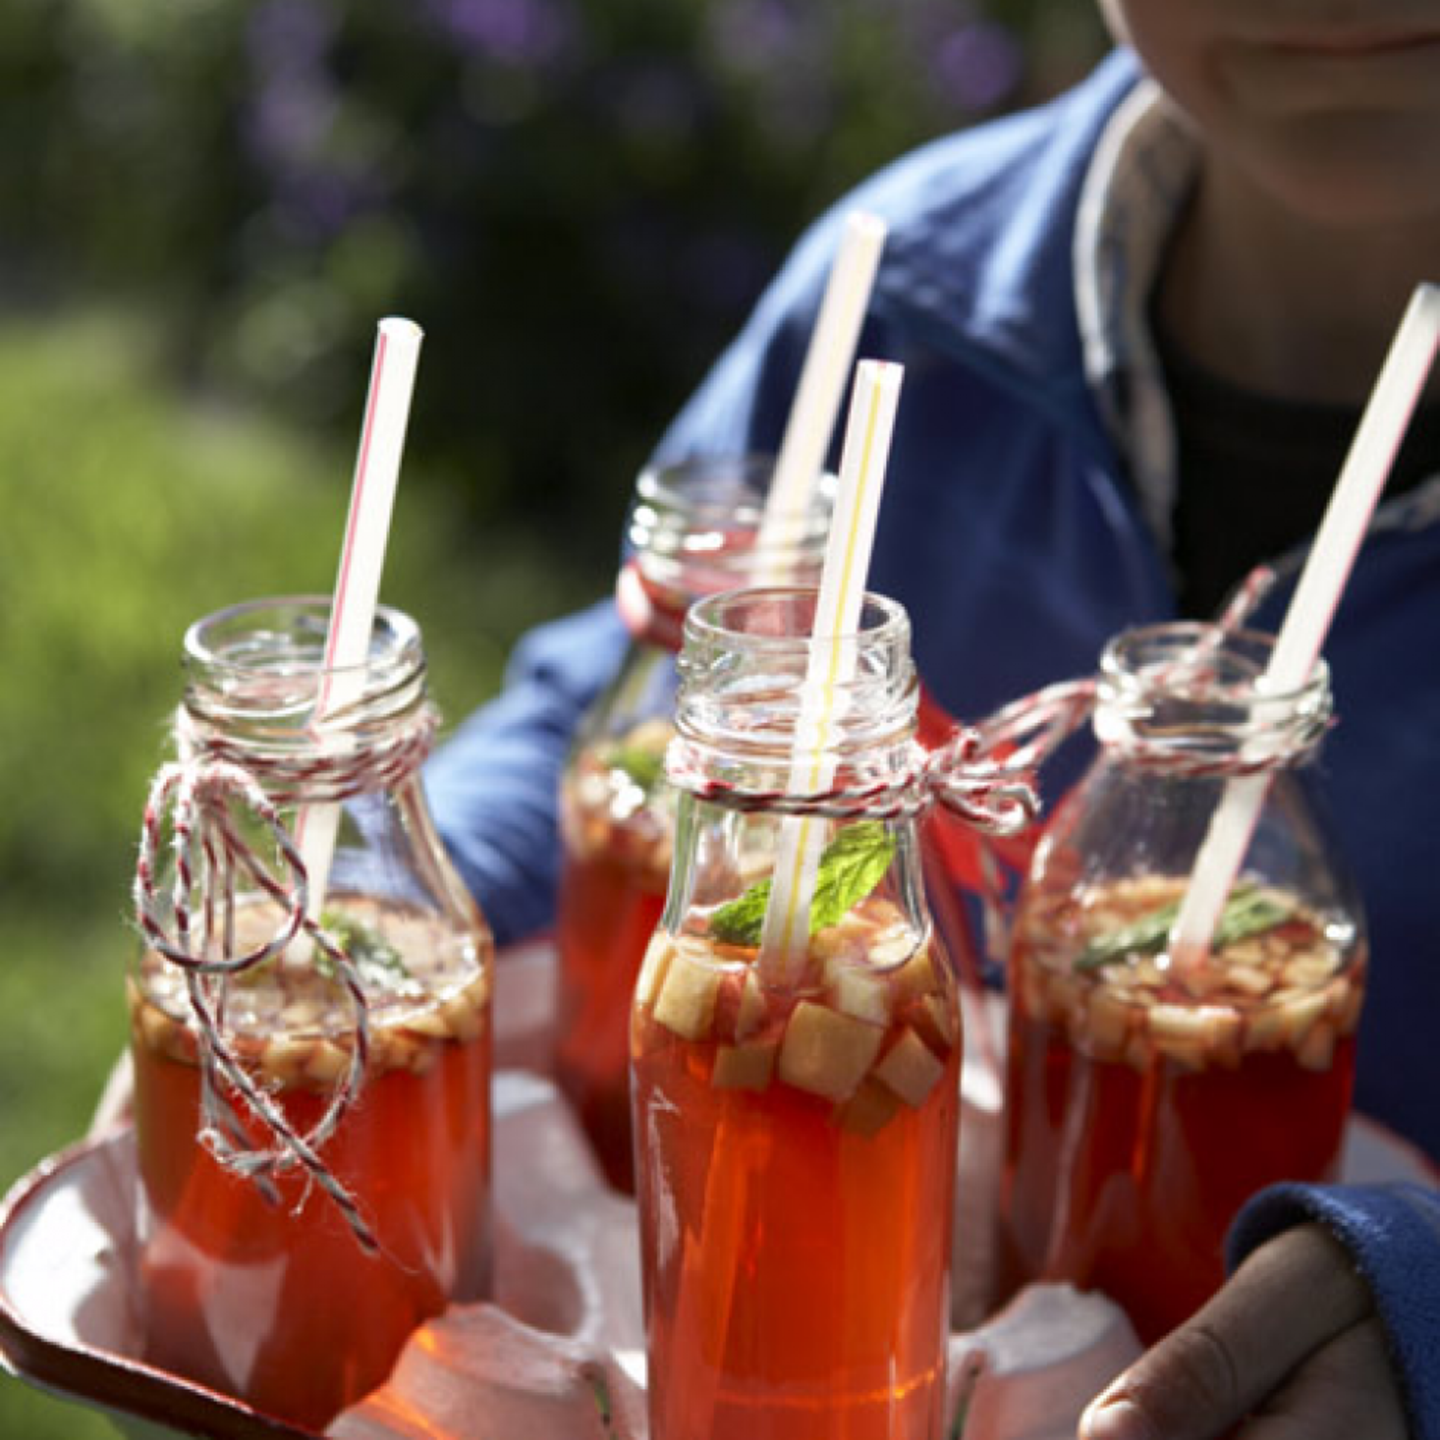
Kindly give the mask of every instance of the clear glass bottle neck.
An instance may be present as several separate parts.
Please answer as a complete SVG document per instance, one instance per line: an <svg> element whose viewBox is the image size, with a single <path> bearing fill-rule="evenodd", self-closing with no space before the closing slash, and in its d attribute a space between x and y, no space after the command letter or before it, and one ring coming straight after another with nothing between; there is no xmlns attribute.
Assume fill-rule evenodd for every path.
<svg viewBox="0 0 1440 1440"><path fill-rule="evenodd" d="M1274 636L1247 630L1221 632L1211 625L1182 622L1132 629L1112 639L1101 656L1093 729L1108 758L1116 761L1142 754L1162 770L1168 758L1180 772L1188 767L1271 760L1280 767L1309 754L1323 734L1331 713L1330 676L1323 660L1318 660L1306 685L1285 693L1267 689L1264 675L1274 647Z"/></svg>
<svg viewBox="0 0 1440 1440"><path fill-rule="evenodd" d="M744 788L787 789L797 756L813 759L840 784L863 783L909 763L916 720L919 690L910 654L910 626L902 606L880 596L866 596L856 634L839 637L811 636L818 592L802 586L735 591L698 602L687 615L675 725L697 762L711 778Z"/></svg>
<svg viewBox="0 0 1440 1440"><path fill-rule="evenodd" d="M418 625L406 615L384 606L377 611L367 663L350 671L324 665L331 602L324 597L283 597L242 603L197 621L186 634L184 644L185 691L176 722L182 751L191 755L219 755L253 767L264 784L267 764L299 765L307 758L344 752L359 766L368 753L395 748L411 729L429 723L424 657Z"/></svg>
<svg viewBox="0 0 1440 1440"><path fill-rule="evenodd" d="M765 583L812 583L817 580L827 538L834 491L833 477L825 476L811 491L804 509L781 524L765 514L774 461L766 455L700 457L648 468L639 476L626 528L627 543L648 585L689 602L709 594Z"/></svg>

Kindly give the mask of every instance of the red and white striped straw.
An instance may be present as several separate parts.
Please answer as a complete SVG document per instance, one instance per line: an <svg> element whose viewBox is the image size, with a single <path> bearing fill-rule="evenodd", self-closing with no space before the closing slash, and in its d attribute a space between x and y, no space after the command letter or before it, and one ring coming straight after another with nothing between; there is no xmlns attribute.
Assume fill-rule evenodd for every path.
<svg viewBox="0 0 1440 1440"><path fill-rule="evenodd" d="M340 557L316 703L310 729L319 739L329 718L363 694L370 644L423 331L409 319L391 317L380 320L342 550ZM296 819L296 834L309 877L309 917L319 917L326 893L340 811L337 805L316 805L302 811Z"/></svg>
<svg viewBox="0 0 1440 1440"><path fill-rule="evenodd" d="M1440 287L1422 283L1413 294L1393 340L1350 448L1258 687L1269 694L1292 694L1309 682L1371 518L1428 377L1440 339ZM1192 967L1204 962L1226 899L1247 850L1270 782L1268 774L1231 778L1211 821L1169 941L1170 955L1178 965Z"/></svg>

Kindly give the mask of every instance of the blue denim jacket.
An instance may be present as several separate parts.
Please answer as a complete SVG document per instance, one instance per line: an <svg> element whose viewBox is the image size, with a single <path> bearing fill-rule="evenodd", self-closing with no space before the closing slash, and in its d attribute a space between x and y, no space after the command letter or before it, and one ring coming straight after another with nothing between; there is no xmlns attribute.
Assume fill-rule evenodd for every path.
<svg viewBox="0 0 1440 1440"><path fill-rule="evenodd" d="M1103 643L1122 628L1176 616L1169 564L1084 364L1072 257L1081 192L1101 131L1139 79L1134 57L1119 51L1082 84L1045 107L926 145L870 179L811 228L659 447L661 457L776 449L844 215L859 206L883 215L890 231L859 353L903 362L906 369L870 585L902 601L913 619L915 661L928 688L954 716L978 719L1005 702L1057 679L1092 674ZM1440 493L1431 485L1383 508L1361 554L1326 647L1340 722L1324 746L1320 777L1367 906L1373 962L1361 1038L1357 1103L1440 1159L1440 959L1428 953L1440 925L1430 904L1440 877L1440 740ZM502 937L547 924L553 898L555 783L575 718L612 672L624 638L612 604L537 631L518 648L504 695L469 721L430 765L431 793L439 827ZM1254 620L1276 629L1291 590L1282 582ZM1440 1418L1417 1432L1440 1437Z"/></svg>

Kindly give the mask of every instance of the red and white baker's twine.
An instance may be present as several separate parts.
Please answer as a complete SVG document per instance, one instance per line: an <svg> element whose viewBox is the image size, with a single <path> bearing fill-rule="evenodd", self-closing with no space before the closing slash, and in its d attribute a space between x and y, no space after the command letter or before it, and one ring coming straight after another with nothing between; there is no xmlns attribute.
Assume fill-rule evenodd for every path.
<svg viewBox="0 0 1440 1440"><path fill-rule="evenodd" d="M264 758L210 735L199 741L193 728L182 731L181 748L190 758L163 766L155 777L143 816L134 892L137 920L148 946L183 972L196 1029L201 1076L202 1142L228 1170L251 1179L270 1199L279 1199L270 1178L298 1167L331 1198L367 1252L379 1247L355 1200L319 1155L363 1087L369 1052L368 1006L357 969L344 947L307 914L310 888L304 862L278 811L282 804L334 803L393 784L416 769L430 749L436 719L428 707L397 736L338 757ZM352 1011L354 1037L347 1066L319 1120L303 1134L293 1126L270 1094L242 1065L225 1035L224 1008L228 980L282 954L302 931L330 961ZM281 920L268 941L237 954L234 920L236 878L247 879L281 908ZM277 878L239 831L231 806L245 807L273 840L287 878ZM275 1143L258 1149L251 1146L231 1093L256 1117ZM171 857L169 889L160 879L167 819Z"/></svg>
<svg viewBox="0 0 1440 1440"><path fill-rule="evenodd" d="M908 744L901 762L893 771L872 781L851 781L818 792L794 793L778 788L743 787L710 774L705 748L681 736L671 741L666 754L666 775L671 784L706 801L745 812L767 811L788 815L808 815L843 820L866 818L896 820L916 818L938 802L981 831L1010 836L1027 827L1038 814L1039 804L1029 767L991 758L979 731L960 728L944 746L930 753L915 741Z"/></svg>

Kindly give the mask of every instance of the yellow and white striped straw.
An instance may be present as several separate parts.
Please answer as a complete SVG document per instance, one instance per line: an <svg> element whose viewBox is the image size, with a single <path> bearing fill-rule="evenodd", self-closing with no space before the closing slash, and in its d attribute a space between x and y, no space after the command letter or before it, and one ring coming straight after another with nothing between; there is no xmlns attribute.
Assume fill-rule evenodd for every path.
<svg viewBox="0 0 1440 1440"><path fill-rule="evenodd" d="M803 688L789 783L790 793L815 793L833 782L835 761L830 749L837 721L843 718L844 689L853 675L856 662L856 642L904 367L893 363L863 359L857 366L841 463L840 486L830 529L812 631L813 642ZM774 985L794 984L802 975L808 944L809 918L825 827L816 818L801 816L783 821L758 960L765 980Z"/></svg>

